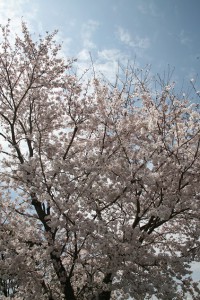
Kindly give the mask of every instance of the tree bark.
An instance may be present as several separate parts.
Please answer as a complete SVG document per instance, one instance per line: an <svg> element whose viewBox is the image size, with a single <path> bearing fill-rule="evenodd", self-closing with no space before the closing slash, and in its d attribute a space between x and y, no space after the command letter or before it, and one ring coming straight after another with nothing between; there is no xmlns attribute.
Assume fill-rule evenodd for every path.
<svg viewBox="0 0 200 300"><path fill-rule="evenodd" d="M76 298L74 294L74 291L72 287L71 283L69 279L67 279L65 283L64 294L65 296L65 300L76 300Z"/></svg>

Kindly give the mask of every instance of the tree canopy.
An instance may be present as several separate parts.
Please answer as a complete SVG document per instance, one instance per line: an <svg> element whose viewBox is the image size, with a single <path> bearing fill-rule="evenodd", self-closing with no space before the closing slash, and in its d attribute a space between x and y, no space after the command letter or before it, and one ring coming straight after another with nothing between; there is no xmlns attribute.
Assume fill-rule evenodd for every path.
<svg viewBox="0 0 200 300"><path fill-rule="evenodd" d="M94 74L83 80L73 70L73 61L62 57L60 53L61 46L55 42L55 33L33 39L25 23L22 23L22 35L11 38L8 24L1 27L0 60L0 176L1 180L0 211L0 294L6 298L12 296L16 299L67 300L88 300L135 299L149 299L153 295L160 299L186 299L188 292L193 299L197 299L198 285L191 278L190 262L199 259L200 211L200 117L199 106L182 97L177 96L171 82L152 81L148 72L143 72L129 65L116 75L116 82L109 82Z"/></svg>

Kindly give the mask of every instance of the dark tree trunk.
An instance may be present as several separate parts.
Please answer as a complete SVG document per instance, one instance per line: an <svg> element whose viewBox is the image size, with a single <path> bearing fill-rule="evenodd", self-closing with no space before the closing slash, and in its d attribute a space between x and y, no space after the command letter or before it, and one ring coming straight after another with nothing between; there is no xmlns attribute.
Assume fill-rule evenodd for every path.
<svg viewBox="0 0 200 300"><path fill-rule="evenodd" d="M98 300L110 300L111 295L111 291L104 291L100 293L98 297Z"/></svg>
<svg viewBox="0 0 200 300"><path fill-rule="evenodd" d="M64 292L65 298L65 300L76 300L76 298L74 294L74 293L70 280L67 280L65 284Z"/></svg>
<svg viewBox="0 0 200 300"><path fill-rule="evenodd" d="M71 284L70 279L67 274L65 269L60 258L61 257L56 256L55 254L51 252L50 254L52 262L53 262L54 269L56 273L62 287L63 292L65 297L65 300L76 300L76 297L75 297L73 288ZM63 282L63 278L65 278L64 280Z"/></svg>

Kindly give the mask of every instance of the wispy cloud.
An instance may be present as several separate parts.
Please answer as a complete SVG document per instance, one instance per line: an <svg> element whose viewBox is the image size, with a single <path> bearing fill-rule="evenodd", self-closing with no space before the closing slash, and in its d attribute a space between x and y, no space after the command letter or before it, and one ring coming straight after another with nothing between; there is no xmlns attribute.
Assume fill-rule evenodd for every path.
<svg viewBox="0 0 200 300"><path fill-rule="evenodd" d="M120 49L114 48L108 48L101 51L98 51L97 55L97 59L95 63L95 68L107 78L110 82L114 82L116 79L116 75L118 71L119 65L126 65L128 60L128 56L122 51Z"/></svg>
<svg viewBox="0 0 200 300"><path fill-rule="evenodd" d="M158 8L154 2L152 1L141 1L137 7L140 13L145 14L143 15L147 15L147 14L152 16L153 17L163 16L162 15L162 14L158 9Z"/></svg>
<svg viewBox="0 0 200 300"><path fill-rule="evenodd" d="M77 56L78 60L82 62L87 62L91 60L90 55L90 51L89 53L88 49L83 49L80 51L79 52Z"/></svg>
<svg viewBox="0 0 200 300"><path fill-rule="evenodd" d="M88 22L83 24L82 27L81 32L81 36L83 43L83 47L89 49L95 48L96 47L95 43L92 40L92 36L96 30L99 26L99 24L98 22L93 20L89 20Z"/></svg>
<svg viewBox="0 0 200 300"><path fill-rule="evenodd" d="M29 28L31 27L36 19L38 8L36 2L28 0L17 0L19 1L11 0L8 0L4 1L0 1L0 19L1 24L5 25L6 24L8 19L11 19L11 27L16 34L17 31L21 31L21 24L22 18L29 23Z"/></svg>
<svg viewBox="0 0 200 300"><path fill-rule="evenodd" d="M123 61L125 58L127 61L127 56L118 49L114 48L112 49L105 49L101 51L98 51L98 57L100 60L109 61Z"/></svg>
<svg viewBox="0 0 200 300"><path fill-rule="evenodd" d="M133 48L137 48L146 49L150 47L150 42L149 38L145 37L141 37L137 35L133 38L129 32L129 31L125 29L120 26L117 29L117 33L116 31L117 36L121 42L128 46Z"/></svg>
<svg viewBox="0 0 200 300"><path fill-rule="evenodd" d="M182 45L186 45L189 46L191 42L191 39L184 30L181 30L180 35L179 33L179 38L180 42Z"/></svg>
<svg viewBox="0 0 200 300"><path fill-rule="evenodd" d="M97 76L105 76L108 80L112 82L116 79L116 75L118 71L119 64L122 65L126 65L128 60L128 56L122 51L120 49L114 48L107 48L100 51L96 51L96 49L93 50L91 56L89 51L88 49L83 49L79 52L77 57L78 59L78 74L81 75L87 70L88 70L86 76L92 74L89 72L93 72L94 69ZM92 60L90 59L92 54Z"/></svg>

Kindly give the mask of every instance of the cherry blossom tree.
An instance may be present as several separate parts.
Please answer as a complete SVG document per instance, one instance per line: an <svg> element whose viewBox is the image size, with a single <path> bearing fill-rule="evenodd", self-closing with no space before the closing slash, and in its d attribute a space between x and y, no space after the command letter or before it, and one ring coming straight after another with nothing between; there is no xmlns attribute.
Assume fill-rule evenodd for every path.
<svg viewBox="0 0 200 300"><path fill-rule="evenodd" d="M150 299L153 295L159 299L187 299L187 293L191 294L192 299L197 299L198 284L191 279L190 261L199 260L200 252L200 187L199 183L200 175L200 115L198 105L176 96L173 84L149 81L150 75L128 66L121 75L117 74L115 83L110 83L95 75L83 81L73 71L73 61L61 57L60 50L61 46L55 42L55 33L40 37L37 42L31 35L25 23L22 23L22 35L16 36L14 42L9 30L9 24L1 27L0 66L0 139L1 143L0 168L1 187L0 204L0 291L2 299L12 296L15 299L81 300L142 299Z"/></svg>

